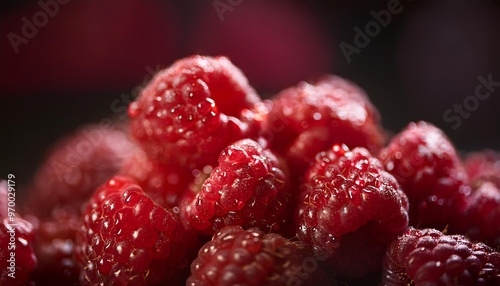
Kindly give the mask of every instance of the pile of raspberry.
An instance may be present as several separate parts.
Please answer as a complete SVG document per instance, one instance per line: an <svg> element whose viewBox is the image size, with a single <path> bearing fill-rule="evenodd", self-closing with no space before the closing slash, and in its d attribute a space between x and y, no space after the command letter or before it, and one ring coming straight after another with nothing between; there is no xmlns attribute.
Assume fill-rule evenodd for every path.
<svg viewBox="0 0 500 286"><path fill-rule="evenodd" d="M19 199L15 224L10 223L7 209L9 188L5 180L0 183L0 211L2 218L0 237L0 285L183 285L197 286L266 285L500 285L500 208L500 153L490 150L470 153L461 159L452 143L440 129L427 122L412 123L391 138L383 128L378 111L361 88L340 77L329 75L285 89L270 100L262 100L241 71L226 58L195 55L179 60L157 74L128 107L129 122L109 121L84 126L54 145L30 183L23 187L24 198ZM10 277L8 242L15 241L15 277Z"/></svg>

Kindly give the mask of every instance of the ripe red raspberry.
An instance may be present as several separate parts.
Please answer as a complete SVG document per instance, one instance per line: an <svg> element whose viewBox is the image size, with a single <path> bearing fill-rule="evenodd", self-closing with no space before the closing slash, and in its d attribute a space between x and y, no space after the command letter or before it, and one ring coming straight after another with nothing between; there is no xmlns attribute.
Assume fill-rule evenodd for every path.
<svg viewBox="0 0 500 286"><path fill-rule="evenodd" d="M286 215L288 190L289 186L284 175L287 173L286 166L276 158L270 150L264 148L255 141L248 139L243 139L229 146L220 154L218 166L212 172L192 201L185 201L182 206L183 220L200 234L212 235L222 228L227 225L238 225L246 228L255 227L265 231L278 231Z"/></svg>
<svg viewBox="0 0 500 286"><path fill-rule="evenodd" d="M328 263L338 275L351 277L360 276L377 271L380 268L384 251L389 242L405 231L408 224L408 204L407 199L394 178L384 170L380 162L371 156L365 148L359 147L351 151L345 146L336 145L329 151L319 153L313 165L307 172L302 186L301 197L298 205L296 222L298 227L297 234L300 240L311 247L318 257L329 258Z"/></svg>
<svg viewBox="0 0 500 286"><path fill-rule="evenodd" d="M78 284L79 269L76 261L74 257L74 247L76 239L76 234L79 227L79 216L74 214L65 212L64 210L59 209L54 211L51 218L40 221L32 215L26 218L33 224L35 231L35 240L34 247L36 256L38 260L38 267L33 273L33 278L38 285L74 285Z"/></svg>
<svg viewBox="0 0 500 286"><path fill-rule="evenodd" d="M131 133L148 154L152 158L168 163L190 168L201 168L207 164L215 164L219 153L231 143L237 140L255 135L258 129L262 115L255 111L254 105L261 101L240 70L236 67L225 57L215 57L193 56L176 61L172 66L158 73L143 91L138 99L129 106L129 115L131 119Z"/></svg>
<svg viewBox="0 0 500 286"><path fill-rule="evenodd" d="M148 158L143 150L136 149L131 156L125 159L119 172L120 174L134 179L144 191L154 202L167 208L175 206L179 204L183 194L187 189L189 184L193 179L192 170L182 168L175 165L167 165L155 160Z"/></svg>
<svg viewBox="0 0 500 286"><path fill-rule="evenodd" d="M410 224L414 226L431 227L442 229L464 210L466 197L470 192L467 176L455 148L443 132L431 124L421 121L417 123L410 123L408 127L395 137L379 156L385 167L397 180L408 197L410 202Z"/></svg>
<svg viewBox="0 0 500 286"><path fill-rule="evenodd" d="M80 281L83 285L136 285L158 285L167 281L174 283L182 269L187 269L188 263L188 252L193 242L194 234L185 230L178 218L177 214L154 203L144 193L131 179L121 176L116 176L100 187L92 197L83 214L80 229L77 234L76 256L81 270Z"/></svg>
<svg viewBox="0 0 500 286"><path fill-rule="evenodd" d="M17 286L24 285L30 281L30 275L37 265L37 260L33 248L33 240L34 236L33 227L29 222L20 217L18 213L12 212L7 208L15 209L16 206L8 206L9 198L8 186L6 181L0 180L0 201L2 204L0 208L0 267L1 271L0 278L0 285L11 286ZM9 213L15 214L11 217Z"/></svg>
<svg viewBox="0 0 500 286"><path fill-rule="evenodd" d="M52 210L60 208L78 215L81 213L81 208L97 187L116 173L120 167L122 161L134 147L127 137L124 131L115 126L88 125L81 128L72 135L63 139L54 146L51 153L36 173L29 189L27 201L24 208L26 213L33 214L42 219L49 217Z"/></svg>
<svg viewBox="0 0 500 286"><path fill-rule="evenodd" d="M465 167L470 179L472 186L477 187L481 185L485 181L489 181L494 183L500 189L500 152L495 151L491 150L485 150L480 152L473 152L467 155L465 159Z"/></svg>
<svg viewBox="0 0 500 286"><path fill-rule="evenodd" d="M228 226L223 228L208 242L200 249L198 256L191 265L191 275L188 279L186 285L191 286L205 285L203 286L250 285L331 285L321 269L317 260L298 244L287 239L278 234L267 234L257 229L244 230L239 226Z"/></svg>
<svg viewBox="0 0 500 286"><path fill-rule="evenodd" d="M284 155L295 174L301 176L309 166L318 152L326 150L335 144L345 144L351 148L358 147L365 147L374 153L382 148L385 140L385 135L380 125L380 118L378 112L371 103L363 90L347 80L334 76L326 76L314 85L302 82L296 86L283 90L272 102L272 107L263 125L263 134L270 142L272 150Z"/></svg>
<svg viewBox="0 0 500 286"><path fill-rule="evenodd" d="M387 250L382 278L382 285L394 286L399 285L434 285L438 286L455 285L500 285L500 254L482 243L472 243L463 236L459 235L445 235L434 229L415 229L411 227L404 234L390 244Z"/></svg>
<svg viewBox="0 0 500 286"><path fill-rule="evenodd" d="M483 182L481 186L470 196L467 199L467 207L463 214L450 225L450 232L455 233L465 234L473 241L480 241L487 244L492 247L497 248L500 244L500 189L491 182Z"/></svg>

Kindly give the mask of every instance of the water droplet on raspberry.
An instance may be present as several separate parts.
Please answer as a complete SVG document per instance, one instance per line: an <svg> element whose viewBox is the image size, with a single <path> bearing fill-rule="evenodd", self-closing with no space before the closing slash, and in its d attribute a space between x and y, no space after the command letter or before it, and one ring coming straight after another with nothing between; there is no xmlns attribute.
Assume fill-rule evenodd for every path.
<svg viewBox="0 0 500 286"><path fill-rule="evenodd" d="M134 101L129 105L128 112L129 117L132 118L136 117L140 112L142 108L140 103L136 101Z"/></svg>
<svg viewBox="0 0 500 286"><path fill-rule="evenodd" d="M117 182L113 179L112 179L108 181L108 185L109 187L113 187L118 184L117 183Z"/></svg>
<svg viewBox="0 0 500 286"><path fill-rule="evenodd" d="M347 151L348 151L347 147L344 145L341 146L337 144L335 144L332 148L333 151L340 156L343 156L346 152Z"/></svg>
<svg viewBox="0 0 500 286"><path fill-rule="evenodd" d="M217 110L216 105L214 100L210 98L206 98L205 100L200 102L197 106L197 110L200 115L204 115L211 111L213 111L217 112Z"/></svg>

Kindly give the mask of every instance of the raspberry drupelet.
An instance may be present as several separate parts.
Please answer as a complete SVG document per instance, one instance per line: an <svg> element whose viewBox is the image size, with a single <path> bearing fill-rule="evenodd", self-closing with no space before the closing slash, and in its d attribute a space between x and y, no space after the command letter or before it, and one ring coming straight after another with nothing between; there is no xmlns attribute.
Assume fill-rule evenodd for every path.
<svg viewBox="0 0 500 286"><path fill-rule="evenodd" d="M345 146L334 145L332 149L318 154L313 166L307 171L305 179L302 185L302 192L296 212L297 234L298 238L312 249L317 257L328 258L327 263L333 272L340 276L354 277L372 273L380 269L385 248L393 239L404 232L408 224L408 201L395 179L383 169L382 164L364 148L360 147L350 150Z"/></svg>
<svg viewBox="0 0 500 286"><path fill-rule="evenodd" d="M176 61L173 65L157 74L141 93L138 99L129 105L129 115L131 119L131 133L147 153L149 157L163 162L193 169L215 164L219 154L226 146L240 139L256 136L262 120L267 112L256 93L240 70L236 67L225 57L207 57L198 55Z"/></svg>

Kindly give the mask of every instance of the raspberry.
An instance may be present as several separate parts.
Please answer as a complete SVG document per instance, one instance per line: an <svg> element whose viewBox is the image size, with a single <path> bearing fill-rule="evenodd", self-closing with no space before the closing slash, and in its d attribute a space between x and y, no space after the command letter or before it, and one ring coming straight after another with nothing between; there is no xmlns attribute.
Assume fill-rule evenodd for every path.
<svg viewBox="0 0 500 286"><path fill-rule="evenodd" d="M72 253L76 234L76 223L81 213L81 208L97 187L116 173L125 157L132 151L134 147L120 126L107 126L89 125L81 128L73 134L57 143L44 163L38 170L29 188L28 198L24 207L25 212L29 214L27 218L36 226L36 242L35 251L40 261L40 266L34 274L36 281L49 285L63 285L74 284L79 272Z"/></svg>
<svg viewBox="0 0 500 286"><path fill-rule="evenodd" d="M168 208L178 205L183 194L186 190L189 184L193 179L192 171L173 165L167 165L155 160L148 158L143 150L137 149L131 156L125 159L119 172L119 174L135 179L138 184L151 199L156 203Z"/></svg>
<svg viewBox="0 0 500 286"><path fill-rule="evenodd" d="M482 243L472 243L463 236L459 235L445 235L434 229L415 229L411 227L404 234L390 244L387 250L382 278L382 285L444 285L500 285L500 254Z"/></svg>
<svg viewBox="0 0 500 286"><path fill-rule="evenodd" d="M81 213L82 204L88 199L94 190L117 172L123 160L133 148L133 144L128 139L124 131L115 126L108 127L93 125L88 125L80 129L73 134L57 143L48 157L35 174L24 209L26 213L33 214L41 219L49 218L52 210L60 208L77 215Z"/></svg>
<svg viewBox="0 0 500 286"><path fill-rule="evenodd" d="M466 197L470 192L467 176L454 147L443 132L431 124L421 121L417 123L410 123L408 127L395 137L379 156L385 167L397 180L408 197L410 202L410 224L414 226L431 227L442 229L464 210Z"/></svg>
<svg viewBox="0 0 500 286"><path fill-rule="evenodd" d="M80 229L77 234L76 256L81 270L80 280L83 285L130 285L156 285L177 279L181 270L186 269L189 262L188 249L192 246L194 234L185 230L178 218L177 214L154 203L145 195L141 188L130 179L122 176L116 176L100 187L92 197L83 214Z"/></svg>
<svg viewBox="0 0 500 286"><path fill-rule="evenodd" d="M34 236L33 227L29 222L20 217L16 212L14 216L6 215L9 213L7 205L8 199L8 187L6 181L0 180L0 203L2 201L0 223L0 265L1 269L0 280L0 285L13 286L24 285L30 281L30 275L37 265L37 260L33 248L33 240ZM8 261L13 259L14 262Z"/></svg>
<svg viewBox="0 0 500 286"><path fill-rule="evenodd" d="M376 152L383 147L385 136L383 131L379 125L380 121L379 114L368 98L363 90L347 80L334 76L327 76L314 85L302 82L296 86L284 90L278 96L272 100L272 108L263 124L263 134L270 142L272 150L277 152L285 157L296 175L302 176L318 152L326 150L334 144L345 144L352 148L360 146L368 148L371 152Z"/></svg>
<svg viewBox="0 0 500 286"><path fill-rule="evenodd" d="M253 106L261 101L240 70L236 67L225 57L215 57L193 56L175 62L172 66L158 73L143 91L138 99L129 106L129 115L131 119L131 133L152 159L157 159L163 162L193 169L216 163L218 154L231 143L240 139L256 135L262 115Z"/></svg>
<svg viewBox="0 0 500 286"><path fill-rule="evenodd" d="M35 242L34 247L36 256L38 260L38 266L33 275L35 281L40 285L73 285L78 284L79 269L73 255L76 238L76 234L79 226L79 216L60 210L56 210L53 214L53 218L40 221L32 216L26 218L33 224L35 231Z"/></svg>
<svg viewBox="0 0 500 286"><path fill-rule="evenodd" d="M248 139L243 139L229 146L220 154L219 164L212 172L192 201L182 205L184 221L201 234L212 235L226 225L239 225L246 228L256 227L265 231L278 231L286 216L288 188L285 177L287 172L286 167L273 154L270 150L264 148L255 141Z"/></svg>
<svg viewBox="0 0 500 286"><path fill-rule="evenodd" d="M500 244L500 224L498 223L500 220L500 189L491 182L483 182L481 186L469 197L466 209L463 214L450 225L450 232L455 233L459 233L467 235L472 241L480 241L485 243L492 247L497 248Z"/></svg>
<svg viewBox="0 0 500 286"><path fill-rule="evenodd" d="M330 285L319 267L318 261L305 251L303 247L277 234L267 234L257 229L244 230L239 226L228 226L223 228L208 242L199 251L198 258L191 264L191 275L188 279L186 285L190 286L205 285L221 286L230 285Z"/></svg>
<svg viewBox="0 0 500 286"><path fill-rule="evenodd" d="M408 205L407 199L394 178L384 170L380 162L371 156L365 148L359 147L351 151L345 146L334 145L330 151L319 153L314 163L309 169L302 185L301 196L297 209L298 238L303 242L311 247L316 255L324 258L329 257L328 263L338 275L347 277L360 276L374 272L380 268L384 251L389 242L405 231L408 224L408 217L407 213Z"/></svg>
<svg viewBox="0 0 500 286"><path fill-rule="evenodd" d="M465 159L465 167L471 181L471 185L476 187L481 185L485 181L489 181L494 183L500 189L500 152L495 151L491 150L485 150L480 152L474 152L467 155Z"/></svg>

